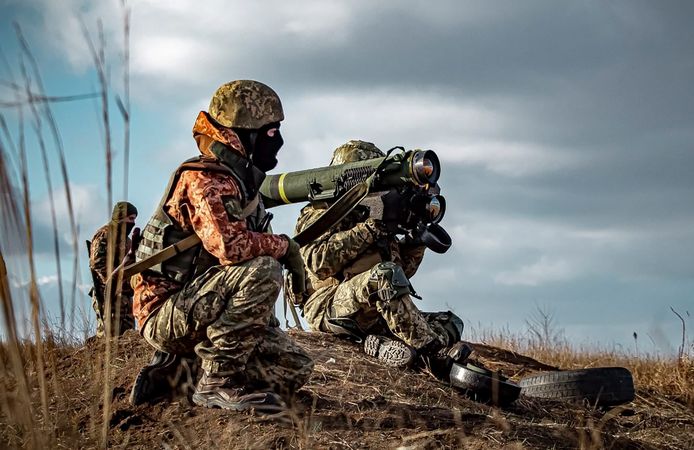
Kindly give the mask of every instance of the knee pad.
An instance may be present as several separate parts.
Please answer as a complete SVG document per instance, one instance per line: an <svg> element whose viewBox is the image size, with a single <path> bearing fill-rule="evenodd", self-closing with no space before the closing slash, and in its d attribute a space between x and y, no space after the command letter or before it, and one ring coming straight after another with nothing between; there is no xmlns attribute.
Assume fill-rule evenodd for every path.
<svg viewBox="0 0 694 450"><path fill-rule="evenodd" d="M398 265L392 262L381 262L372 268L369 277L369 288L370 294L377 294L380 300L384 301L388 301L406 294L412 294L411 285L402 268Z"/></svg>

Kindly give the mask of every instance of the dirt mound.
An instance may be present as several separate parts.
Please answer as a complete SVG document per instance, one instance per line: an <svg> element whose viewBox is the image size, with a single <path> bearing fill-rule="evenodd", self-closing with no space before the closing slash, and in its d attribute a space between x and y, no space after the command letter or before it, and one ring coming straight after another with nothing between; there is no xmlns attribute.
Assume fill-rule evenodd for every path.
<svg viewBox="0 0 694 450"><path fill-rule="evenodd" d="M501 409L473 402L452 387L438 382L426 373L385 368L361 352L357 345L324 334L290 331L292 335L316 360L315 371L309 383L299 392L293 410L295 426L270 422L254 416L192 406L186 397L154 405L130 406L128 396L132 382L140 367L149 360L152 351L136 332L128 332L117 341L118 348L111 361L114 377L110 393L112 400L108 429L108 447L149 448L155 447L174 448L358 448L578 448L693 448L694 414L684 405L667 411L659 409L657 395L637 390L637 399L634 403L607 411L555 402L521 399L511 406ZM104 383L102 377L103 342L93 341L83 347L72 351L56 349L55 365L49 370L48 379L61 393L51 400L50 407L61 419L56 445L70 447L97 447L102 432ZM480 344L472 344L479 362L514 379L532 372L554 368L524 356ZM7 426L0 436L8 436Z"/></svg>

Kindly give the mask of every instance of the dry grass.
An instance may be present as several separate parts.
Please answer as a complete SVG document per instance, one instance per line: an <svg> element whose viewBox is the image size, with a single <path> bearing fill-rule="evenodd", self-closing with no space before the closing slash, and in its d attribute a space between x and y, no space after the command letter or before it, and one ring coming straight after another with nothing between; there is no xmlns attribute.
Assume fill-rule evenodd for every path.
<svg viewBox="0 0 694 450"><path fill-rule="evenodd" d="M586 347L576 347L562 339L549 344L511 334L488 331L480 333L479 340L487 345L506 349L563 369L573 369L614 366L627 368L632 372L635 382L640 388L688 406L694 409L694 358L689 353L683 353L681 357L646 354L635 355L617 351Z"/></svg>
<svg viewBox="0 0 694 450"><path fill-rule="evenodd" d="M689 448L694 444L694 410L666 383L636 380L637 397L633 403L607 410L557 402L523 398L507 408L496 408L471 401L455 389L436 381L426 373L389 369L378 365L355 345L324 334L291 331L293 338L308 351L317 363L309 383L298 393L292 411L295 426L267 422L247 415L193 407L185 397L151 406L132 407L127 401L127 395L137 370L148 358L151 350L135 331L124 334L112 359L113 381L109 394L112 413L106 423L108 447L148 448L159 446L174 448L195 448L215 445L232 448L581 448L589 449L606 448L626 449ZM102 445L103 399L99 361L103 358L104 343L95 341L85 346L77 346L72 342L48 342L44 345L49 365L46 375L50 388L49 412L52 424L39 442L48 447L98 447ZM477 360L517 378L550 367L547 360L541 362L509 350L474 342ZM30 431L17 425L4 406L0 422L0 439L14 447L34 447ZM30 385L35 423L41 425L33 343L22 343L21 352ZM0 404L11 405L16 386L10 375L2 388ZM642 380L656 380L667 365L651 370L645 365ZM562 355L562 361L573 361L566 368L578 366L579 361ZM599 355L588 355L584 361L602 361ZM3 350L0 360L4 367L9 358ZM606 359L605 364L621 361Z"/></svg>
<svg viewBox="0 0 694 450"><path fill-rule="evenodd" d="M5 56L1 55L9 80L0 80L1 84L9 88L13 99L0 101L0 107L13 108L16 120L11 132L4 115L0 115L2 134L0 138L0 253L0 290L5 340L0 351L2 382L0 386L0 403L3 421L10 431L2 441L11 446L38 448L54 447L60 436L76 429L66 423L64 386L56 368L75 340L64 338L65 333L75 333L75 320L79 311L76 300L80 269L79 230L75 215L63 142L51 106L53 102L82 100L95 97L91 94L72 96L50 96L46 93L39 65L19 25L14 23L19 50L17 64L10 65ZM53 249L57 272L60 315L58 327L52 329L45 326L48 319L39 291L35 266L34 237L30 175L28 163L29 153L36 150L27 144L27 123L36 140L43 164L43 176L48 188L51 219L53 228ZM94 45L85 25L84 31L92 55L100 89L98 95L104 148L109 209L111 203L113 150L109 109L111 90L107 73L106 43L102 27L98 22L98 45ZM55 152L64 190L71 238L72 275L70 303L67 307L63 287L63 271L51 170L48 153L49 147ZM118 339L108 339L100 354L92 356L92 363L101 373L93 378L103 380L98 386L103 390L101 447L107 440L112 384L112 355L118 351ZM123 82L123 95L115 97L123 124L123 145L125 174L124 191L127 200L130 112L129 89L129 52L127 48L122 54ZM124 43L129 46L129 6L122 0ZM27 321L22 307L28 303L30 308L30 331L23 333L18 325ZM109 242L107 254L114 255L114 242ZM12 71L12 66L19 67L19 77ZM111 335L110 324L107 320L106 333ZM68 325L65 319L69 313L71 319ZM56 338L56 329L64 336ZM109 285L105 296L110 297Z"/></svg>

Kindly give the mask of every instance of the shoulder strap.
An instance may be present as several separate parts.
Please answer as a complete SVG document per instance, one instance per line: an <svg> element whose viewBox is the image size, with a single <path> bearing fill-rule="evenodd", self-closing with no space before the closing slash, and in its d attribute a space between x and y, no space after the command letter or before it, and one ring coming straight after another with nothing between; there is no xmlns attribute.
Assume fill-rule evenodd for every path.
<svg viewBox="0 0 694 450"><path fill-rule="evenodd" d="M200 239L195 233L178 242L167 247L161 251L132 265L126 267L124 271L124 277L128 278L136 274L148 269L173 257L201 243ZM258 193L253 199L243 210L241 215L243 219L251 215L256 209L259 203L260 197Z"/></svg>
<svg viewBox="0 0 694 450"><path fill-rule="evenodd" d="M183 163L176 172L178 175L185 170L202 170L210 172L221 173L232 177L240 190L242 194L244 202L248 201L252 194L249 190L247 185L244 181L239 173L237 173L231 168L215 159L207 158L205 156L189 160ZM166 195L170 195L170 192Z"/></svg>
<svg viewBox="0 0 694 450"><path fill-rule="evenodd" d="M241 219L245 219L251 215L255 212L260 202L260 194L256 194L254 198L250 201L242 211L241 214Z"/></svg>
<svg viewBox="0 0 694 450"><path fill-rule="evenodd" d="M338 223L345 217L368 195L369 189L369 184L364 182L356 185L349 190L327 209L321 215L317 220L292 238L301 246L303 246L316 239L331 228Z"/></svg>
<svg viewBox="0 0 694 450"><path fill-rule="evenodd" d="M128 278L175 256L193 247L201 242L200 238L195 233L178 242L167 247L161 251L132 265L127 266L124 271L124 278Z"/></svg>

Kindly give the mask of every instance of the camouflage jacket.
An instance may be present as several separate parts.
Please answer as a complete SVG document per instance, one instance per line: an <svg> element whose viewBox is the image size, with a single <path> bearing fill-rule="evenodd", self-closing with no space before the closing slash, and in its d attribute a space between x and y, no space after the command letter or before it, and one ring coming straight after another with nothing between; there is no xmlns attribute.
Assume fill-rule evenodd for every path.
<svg viewBox="0 0 694 450"><path fill-rule="evenodd" d="M311 308L324 308L332 298L339 283L371 269L376 264L383 261L382 253L374 241L373 235L365 224L364 212L354 211L337 225L310 244L308 244L300 250L307 269L307 303L311 303ZM423 258L425 247L401 243L393 237L387 241L391 261L401 266L409 279L415 274ZM314 222L325 211L309 205L303 208L295 229L297 234Z"/></svg>
<svg viewBox="0 0 694 450"><path fill-rule="evenodd" d="M95 276L94 282L95 284L94 288L97 292L100 299L104 299L106 282L109 277L107 252L110 233L115 233L114 250L114 255L111 271L115 270L124 260L127 256L130 259L124 263L127 265L133 262L129 253L132 244L131 239L125 236L125 232L124 227L117 227L110 222L98 229L92 239L89 262L89 266ZM122 285L122 295L132 296L133 291L128 281L124 279Z"/></svg>
<svg viewBox="0 0 694 450"><path fill-rule="evenodd" d="M270 256L277 259L282 257L286 252L288 244L286 239L278 235L250 231L245 220L238 220L242 215L242 193L232 176L223 174L189 170L182 173L170 197L164 204L165 211L176 225L182 230L197 234L200 238L205 249L223 265L232 265L260 256ZM133 277L132 281L135 291L133 310L139 329L143 329L146 319L169 297L183 288L182 284L146 272Z"/></svg>

